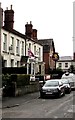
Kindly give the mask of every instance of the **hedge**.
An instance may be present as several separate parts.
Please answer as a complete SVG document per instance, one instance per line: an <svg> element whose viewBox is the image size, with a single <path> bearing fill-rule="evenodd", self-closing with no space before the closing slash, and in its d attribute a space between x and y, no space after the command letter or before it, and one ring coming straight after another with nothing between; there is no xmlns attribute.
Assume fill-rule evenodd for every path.
<svg viewBox="0 0 75 120"><path fill-rule="evenodd" d="M13 74L9 75L9 74L4 75L3 73L2 78L2 86L7 85L11 85L12 82L16 82L17 87L28 85L30 84L30 75L24 74Z"/></svg>
<svg viewBox="0 0 75 120"><path fill-rule="evenodd" d="M17 77L16 84L17 82L17 87L26 86L24 85L29 85L30 83L30 75L22 74L18 74Z"/></svg>

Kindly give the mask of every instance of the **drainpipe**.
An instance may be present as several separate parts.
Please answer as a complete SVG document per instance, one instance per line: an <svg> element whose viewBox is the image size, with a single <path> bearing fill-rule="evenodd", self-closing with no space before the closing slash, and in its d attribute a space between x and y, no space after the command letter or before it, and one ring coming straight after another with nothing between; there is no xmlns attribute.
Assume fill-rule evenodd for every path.
<svg viewBox="0 0 75 120"><path fill-rule="evenodd" d="M25 39L25 57L26 55L26 37Z"/></svg>

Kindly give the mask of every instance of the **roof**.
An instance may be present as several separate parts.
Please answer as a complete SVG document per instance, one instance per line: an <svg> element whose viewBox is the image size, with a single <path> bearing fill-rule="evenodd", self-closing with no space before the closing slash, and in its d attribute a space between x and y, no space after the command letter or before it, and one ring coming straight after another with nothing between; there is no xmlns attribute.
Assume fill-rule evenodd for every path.
<svg viewBox="0 0 75 120"><path fill-rule="evenodd" d="M51 46L52 44L53 39L40 39L37 41L43 45L47 45Z"/></svg>
<svg viewBox="0 0 75 120"><path fill-rule="evenodd" d="M72 61L73 59L73 57L71 56L63 56L59 57L59 60L57 61Z"/></svg>
<svg viewBox="0 0 75 120"><path fill-rule="evenodd" d="M38 42L45 47L43 47L44 52L50 52L50 48L54 47L53 48L54 52L55 51L54 42L52 38L50 39L39 39Z"/></svg>
<svg viewBox="0 0 75 120"><path fill-rule="evenodd" d="M37 41L31 38L26 35L23 34L19 32L14 29L7 29L3 26L2 28L7 31L12 33L24 39L29 39L29 40L38 44L42 46L38 41L37 39Z"/></svg>

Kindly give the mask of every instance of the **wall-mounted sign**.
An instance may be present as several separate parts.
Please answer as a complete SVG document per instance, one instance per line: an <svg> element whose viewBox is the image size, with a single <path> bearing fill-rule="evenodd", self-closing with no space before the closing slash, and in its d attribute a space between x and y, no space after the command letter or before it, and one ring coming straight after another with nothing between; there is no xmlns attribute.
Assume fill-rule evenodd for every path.
<svg viewBox="0 0 75 120"><path fill-rule="evenodd" d="M55 62L56 61L60 58L59 57L58 53L54 52L56 53L53 53L52 58Z"/></svg>
<svg viewBox="0 0 75 120"><path fill-rule="evenodd" d="M27 63L28 57L29 56L21 56L21 61L19 62L23 63Z"/></svg>

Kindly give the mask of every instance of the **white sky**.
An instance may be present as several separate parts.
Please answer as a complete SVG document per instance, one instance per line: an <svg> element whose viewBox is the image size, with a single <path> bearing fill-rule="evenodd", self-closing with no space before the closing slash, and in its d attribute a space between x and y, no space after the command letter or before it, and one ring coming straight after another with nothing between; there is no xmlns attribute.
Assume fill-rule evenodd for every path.
<svg viewBox="0 0 75 120"><path fill-rule="evenodd" d="M10 8L11 3L13 5L13 9L15 13L14 16L14 29L24 34L25 32L25 25L28 21L28 24L32 20L33 28L38 30L37 35L38 39L42 39L47 38L45 39L52 38L53 38L55 46L56 53L57 52L58 52L60 56L68 56L73 55L73 22L73 1L75 0L0 0L0 2L3 4L1 5L4 10L5 10L7 6L9 10Z"/></svg>

